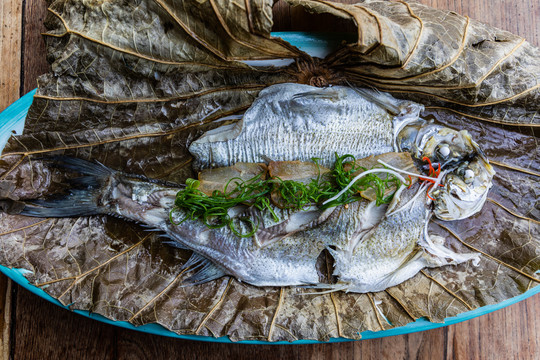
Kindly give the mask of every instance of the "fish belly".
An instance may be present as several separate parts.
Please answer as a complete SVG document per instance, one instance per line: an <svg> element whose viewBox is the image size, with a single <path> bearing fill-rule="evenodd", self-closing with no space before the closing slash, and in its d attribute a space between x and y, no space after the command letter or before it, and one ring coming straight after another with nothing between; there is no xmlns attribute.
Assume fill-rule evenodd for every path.
<svg viewBox="0 0 540 360"><path fill-rule="evenodd" d="M378 224L360 238L355 240L350 248L339 248L331 252L335 260L335 266L334 275L339 278L340 282L349 284L346 290L360 293L380 291L400 283L410 278L427 265L423 256L422 249L417 245L423 236L424 227L429 219L429 212L423 195L405 210L384 216ZM411 191L404 195L398 206L403 206L410 198L415 193Z"/></svg>
<svg viewBox="0 0 540 360"><path fill-rule="evenodd" d="M242 120L233 127L229 125L213 130L191 144L189 150L195 158L194 167L200 170L204 168L230 166L240 162L263 162L269 159L277 161L289 161L293 160L308 161L318 157L320 165L333 166L336 154L351 154L358 158L393 151L393 117L388 111L364 98L352 88L339 86L326 88L319 88L298 84L278 84L265 89L246 112Z"/></svg>
<svg viewBox="0 0 540 360"><path fill-rule="evenodd" d="M287 237L265 248L260 248L252 238L241 238L233 234L228 227L217 229L208 229L198 221L192 221L188 220L179 226L169 225L164 229L170 236L211 261L217 266L221 268L225 274L233 276L240 281L257 286L281 286L310 285L319 283L319 277L316 264L318 255L324 248L324 244L308 243L299 243L295 237Z"/></svg>

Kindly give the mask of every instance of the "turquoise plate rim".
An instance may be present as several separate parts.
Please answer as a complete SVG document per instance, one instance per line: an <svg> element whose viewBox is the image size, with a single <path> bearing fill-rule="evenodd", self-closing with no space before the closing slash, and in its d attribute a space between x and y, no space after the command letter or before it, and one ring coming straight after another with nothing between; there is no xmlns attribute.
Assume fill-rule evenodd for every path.
<svg viewBox="0 0 540 360"><path fill-rule="evenodd" d="M48 294L42 289L34 286L25 278L24 274L31 273L27 270L11 268L0 265L0 271L19 285L40 297L63 308L84 316L107 324L151 334L189 340L223 343L232 343L266 345L276 345L291 344L295 345L345 342L357 340L341 338L332 338L327 342L312 340L299 340L291 342L272 342L249 340L233 342L226 336L216 338L208 336L194 335L179 335L158 324L148 324L140 326L135 326L125 321L115 321L98 314L83 310L72 310L69 305L65 306ZM381 331L365 331L360 334L363 340L406 334L434 329L472 319L490 313L521 301L540 293L540 286L536 286L522 294L495 304L488 305L447 318L441 323L434 323L424 318L417 319L416 321L403 326ZM21 134L25 119L36 92L36 89L17 100L0 114L0 150L4 147L6 141L12 131ZM311 54L318 54L326 52L328 48L339 45L340 37L334 34L291 32L280 32L271 34L281 38Z"/></svg>

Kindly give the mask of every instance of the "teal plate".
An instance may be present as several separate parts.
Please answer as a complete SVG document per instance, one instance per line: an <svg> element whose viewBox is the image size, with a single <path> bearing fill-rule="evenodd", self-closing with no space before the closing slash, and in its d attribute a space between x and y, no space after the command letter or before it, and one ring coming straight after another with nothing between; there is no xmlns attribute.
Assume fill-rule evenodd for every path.
<svg viewBox="0 0 540 360"><path fill-rule="evenodd" d="M114 321L97 314L81 310L72 310L49 295L43 290L30 284L24 276L29 270L17 269L11 269L0 265L0 271L21 286L33 293L59 306L92 319L108 324L152 334L190 340L224 343L233 343L227 336L218 338L194 335L179 335L157 324L149 324L137 327L125 321ZM396 335L400 335L429 330L457 323L490 313L516 303L534 295L540 293L540 285L524 293L496 304L484 306L471 311L465 312L453 317L446 318L443 323L433 323L424 318L419 319L408 325L378 332L366 331L361 333L362 339L372 339ZM273 33L274 36L278 36L313 56L323 57L339 45L343 39L342 35L291 32L289 33ZM24 122L36 91L34 90L21 98L0 114L0 149L2 149L12 133L21 134L24 126ZM242 341L239 343L248 344L313 344L322 342L310 340L299 340L292 342ZM332 343L351 341L353 340L343 338L332 338L327 342Z"/></svg>

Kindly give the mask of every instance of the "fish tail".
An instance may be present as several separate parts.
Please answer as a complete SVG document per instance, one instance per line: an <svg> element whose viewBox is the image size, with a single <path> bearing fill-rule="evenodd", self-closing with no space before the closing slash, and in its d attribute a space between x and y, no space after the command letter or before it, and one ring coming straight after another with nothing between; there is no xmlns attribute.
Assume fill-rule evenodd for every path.
<svg viewBox="0 0 540 360"><path fill-rule="evenodd" d="M52 162L50 166L80 174L82 176L65 181L71 186L68 194L57 196L51 198L26 201L20 215L46 218L55 217L75 217L97 215L109 215L137 222L152 228L157 228L165 221L169 220L169 210L173 208L177 192L181 186L147 178L141 175L129 174L113 170L100 163L76 158L60 156L41 160Z"/></svg>
<svg viewBox="0 0 540 360"><path fill-rule="evenodd" d="M102 164L77 158L62 156L42 158L43 161L51 162L51 166L79 173L84 176L72 179L66 181L73 187L65 196L58 196L43 200L39 199L27 201L20 215L36 217L72 217L87 216L107 213L107 207L100 204L104 191L108 184L110 179L116 172Z"/></svg>

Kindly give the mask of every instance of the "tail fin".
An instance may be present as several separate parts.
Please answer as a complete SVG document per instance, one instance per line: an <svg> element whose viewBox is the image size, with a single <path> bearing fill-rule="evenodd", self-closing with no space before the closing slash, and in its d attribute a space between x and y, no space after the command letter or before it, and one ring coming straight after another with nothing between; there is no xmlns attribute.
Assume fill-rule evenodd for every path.
<svg viewBox="0 0 540 360"><path fill-rule="evenodd" d="M107 185L108 180L115 172L104 165L77 158L59 156L57 157L45 158L41 160L52 162L51 166L69 170L82 174L84 176L67 181L76 188L71 190L68 195L62 197L52 198L45 200L36 200L28 201L20 214L22 215L36 217L74 217L95 215L107 212L105 208L99 205L99 200L102 195L103 187Z"/></svg>

